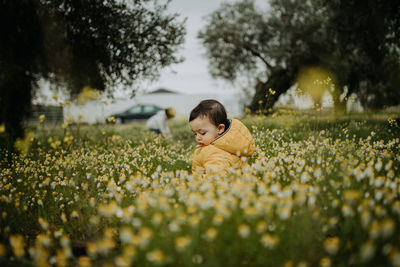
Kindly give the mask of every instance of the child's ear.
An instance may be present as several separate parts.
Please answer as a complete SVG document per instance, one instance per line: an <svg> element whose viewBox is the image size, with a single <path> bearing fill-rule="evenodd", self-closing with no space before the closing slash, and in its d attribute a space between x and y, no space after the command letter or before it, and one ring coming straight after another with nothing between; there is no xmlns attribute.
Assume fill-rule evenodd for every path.
<svg viewBox="0 0 400 267"><path fill-rule="evenodd" d="M219 124L217 128L218 128L218 134L222 134L225 130L225 125L223 124Z"/></svg>

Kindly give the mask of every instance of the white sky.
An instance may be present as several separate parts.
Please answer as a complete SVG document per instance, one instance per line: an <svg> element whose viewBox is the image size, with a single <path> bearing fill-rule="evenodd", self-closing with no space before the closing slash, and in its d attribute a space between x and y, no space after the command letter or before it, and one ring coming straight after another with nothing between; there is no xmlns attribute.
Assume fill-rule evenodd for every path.
<svg viewBox="0 0 400 267"><path fill-rule="evenodd" d="M229 93L240 92L241 88L232 88L232 85L220 79L216 80L212 78L207 69L208 61L204 54L205 50L197 38L198 32L205 27L205 21L204 17L216 10L223 2L234 3L240 0L172 0L169 6L170 13L177 13L181 15L180 20L187 18L186 23L186 29L187 33L184 44L178 55L185 58L183 63L173 65L163 70L159 79L153 82L143 82L139 90L138 94L154 90L160 88L164 88L188 94ZM44 81L39 92L33 102L36 104L41 103L50 103L54 102L51 98L53 94ZM115 90L114 97L119 98L129 98L131 92ZM255 0L256 4L265 11L268 5L268 0ZM61 94L59 96L61 99L65 97Z"/></svg>
<svg viewBox="0 0 400 267"><path fill-rule="evenodd" d="M209 73L207 68L208 64L208 60L204 55L205 50L197 38L198 32L205 27L205 16L211 13L215 10L224 2L234 3L239 0L172 0L169 6L170 11L181 14L182 18L187 17L186 26L187 33L184 46L179 54L185 58L184 62L180 64L174 65L162 71L161 77L158 81L145 85L144 91L150 91L161 87L190 94L196 94L224 92L240 90L237 88L232 88L230 84L221 80L214 80ZM268 0L256 0L257 4L265 8Z"/></svg>

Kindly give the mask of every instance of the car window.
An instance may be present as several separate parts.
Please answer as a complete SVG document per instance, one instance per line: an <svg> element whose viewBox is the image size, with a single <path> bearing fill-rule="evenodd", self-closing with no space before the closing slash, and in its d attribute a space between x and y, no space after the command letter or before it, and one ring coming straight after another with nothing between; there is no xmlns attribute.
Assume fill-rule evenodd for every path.
<svg viewBox="0 0 400 267"><path fill-rule="evenodd" d="M142 107L140 106L135 106L133 107L128 110L128 113L133 114L137 114L141 113Z"/></svg>
<svg viewBox="0 0 400 267"><path fill-rule="evenodd" d="M144 113L150 113L156 111L156 107L152 106L144 106L144 111L143 109Z"/></svg>

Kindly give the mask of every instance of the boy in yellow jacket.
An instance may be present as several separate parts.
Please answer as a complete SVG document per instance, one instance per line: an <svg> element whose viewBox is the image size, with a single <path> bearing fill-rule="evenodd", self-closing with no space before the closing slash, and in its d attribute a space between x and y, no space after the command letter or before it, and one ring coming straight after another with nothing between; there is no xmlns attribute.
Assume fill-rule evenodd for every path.
<svg viewBox="0 0 400 267"><path fill-rule="evenodd" d="M255 150L255 146L253 138L251 134L245 125L237 119L227 119L227 115L224 106L216 100L203 100L191 111L189 119L190 128L194 132L196 141L198 145L195 149L192 166L192 172L195 174L219 173L226 174L231 167L236 167L240 168L247 164L241 157L247 157L252 155Z"/></svg>

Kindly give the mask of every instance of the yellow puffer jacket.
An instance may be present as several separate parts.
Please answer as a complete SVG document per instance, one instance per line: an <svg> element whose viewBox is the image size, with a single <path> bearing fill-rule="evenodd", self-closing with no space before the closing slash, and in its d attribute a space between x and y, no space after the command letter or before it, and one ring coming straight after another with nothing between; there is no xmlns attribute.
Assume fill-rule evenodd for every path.
<svg viewBox="0 0 400 267"><path fill-rule="evenodd" d="M242 160L241 157L247 157L252 155L255 150L255 146L253 138L250 132L243 123L236 119L231 119L229 128L220 136L217 138L210 144L206 146L197 146L194 154L192 166L192 171L194 174L217 173L227 173L230 167L236 167L241 168L247 164L247 162Z"/></svg>

